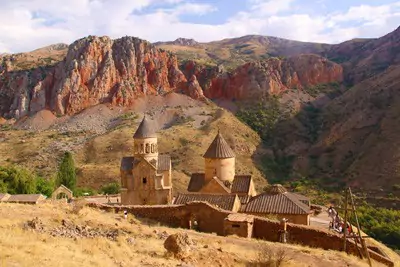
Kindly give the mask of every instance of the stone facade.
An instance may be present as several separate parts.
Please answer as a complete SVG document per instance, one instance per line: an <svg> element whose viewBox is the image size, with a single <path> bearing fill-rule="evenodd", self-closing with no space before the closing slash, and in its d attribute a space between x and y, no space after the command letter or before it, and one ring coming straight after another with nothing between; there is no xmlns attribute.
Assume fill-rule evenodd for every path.
<svg viewBox="0 0 400 267"><path fill-rule="evenodd" d="M217 177L222 181L226 181L233 182L235 175L235 159L234 157L232 158L205 158L205 177L206 181L210 181L213 177Z"/></svg>
<svg viewBox="0 0 400 267"><path fill-rule="evenodd" d="M172 181L171 160L169 155L158 153L157 137L155 133L154 127L145 116L134 135L134 157L124 157L121 162L121 203L124 205L148 205L171 204L172 198Z"/></svg>
<svg viewBox="0 0 400 267"><path fill-rule="evenodd" d="M224 234L227 235L236 235L240 237L251 238L253 233L253 229L254 217L250 215L242 214L229 214L224 220Z"/></svg>
<svg viewBox="0 0 400 267"><path fill-rule="evenodd" d="M271 216L275 218L280 221L281 220L284 218L288 220L288 222L296 224L309 225L310 225L310 214L277 214L269 213L271 214L263 213L253 213L247 212L245 213L250 214L261 217L270 218Z"/></svg>

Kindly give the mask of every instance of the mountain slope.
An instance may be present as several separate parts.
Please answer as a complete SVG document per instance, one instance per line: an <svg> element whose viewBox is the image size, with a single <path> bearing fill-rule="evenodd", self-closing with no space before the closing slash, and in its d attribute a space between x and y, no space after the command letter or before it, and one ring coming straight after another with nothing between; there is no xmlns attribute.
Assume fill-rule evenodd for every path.
<svg viewBox="0 0 400 267"><path fill-rule="evenodd" d="M155 43L156 46L176 53L180 61L190 60L194 60L199 63L212 66L223 64L227 69L231 70L249 61L266 59L272 57L286 57L301 54L322 54L331 46L326 44L301 42L274 37L254 35L243 36L243 37L227 39L205 43L199 43L193 40L183 41L180 38L172 42L161 42Z"/></svg>
<svg viewBox="0 0 400 267"><path fill-rule="evenodd" d="M328 51L326 56L333 61L343 64L348 82L355 84L367 78L371 77L384 71L390 66L400 64L400 27L392 32L382 37L374 39L358 39L345 42L337 45L333 45Z"/></svg>
<svg viewBox="0 0 400 267"><path fill-rule="evenodd" d="M322 107L306 106L310 113L303 112L292 118L279 124L276 131L273 146L287 157L295 157L292 168L303 175L314 177L325 186L336 186L340 183L346 183L354 187L357 191L371 192L375 195L387 196L389 192L400 197L400 192L395 185L399 183L400 152L399 148L398 131L400 106L399 97L400 83L398 79L400 75L400 65L388 67L385 72L364 81L358 84ZM313 115L313 124L316 129L314 140L310 139L310 127L308 123Z"/></svg>

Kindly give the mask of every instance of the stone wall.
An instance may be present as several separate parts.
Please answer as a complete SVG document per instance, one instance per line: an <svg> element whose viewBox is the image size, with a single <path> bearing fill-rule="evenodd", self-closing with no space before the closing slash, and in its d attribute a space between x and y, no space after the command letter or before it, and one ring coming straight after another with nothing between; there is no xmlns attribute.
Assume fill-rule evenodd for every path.
<svg viewBox="0 0 400 267"><path fill-rule="evenodd" d="M110 206L93 203L88 203L89 206L111 212L122 212L126 210L131 214L138 218L145 218L152 219L166 225L173 227L190 228L190 222L197 221L197 230L201 232L211 233L215 233L219 235L225 235L224 221L227 216L233 212L226 211L215 207L207 203L201 202L191 202L184 205L168 205L146 206ZM288 234L287 239L289 243L298 244L310 247L341 251L343 250L343 240L340 235L334 232L312 227L287 223L287 228ZM259 217L254 217L252 236L254 238L275 242L279 242L279 233L282 228L279 222ZM370 249L369 252L371 258L388 266L394 266L394 264L389 258ZM347 243L348 252L355 255L358 255L356 244L352 240L348 240Z"/></svg>
<svg viewBox="0 0 400 267"><path fill-rule="evenodd" d="M241 222L236 222L225 220L224 223L224 234L225 236L234 235L241 237L250 238L252 237L253 228L253 224L254 223L245 221Z"/></svg>
<svg viewBox="0 0 400 267"><path fill-rule="evenodd" d="M343 251L343 239L339 234L334 232L317 228L288 223L287 226L288 237L287 238L289 243L300 244L306 246L328 250L332 250ZM271 221L267 219L255 217L254 222L253 237L256 238L275 242L279 242L279 231L281 227L279 222ZM371 258L388 266L394 266L394 263L387 257L369 249L369 253ZM359 256L356 244L350 238L347 242L347 249L348 253ZM358 248L362 251L361 247Z"/></svg>

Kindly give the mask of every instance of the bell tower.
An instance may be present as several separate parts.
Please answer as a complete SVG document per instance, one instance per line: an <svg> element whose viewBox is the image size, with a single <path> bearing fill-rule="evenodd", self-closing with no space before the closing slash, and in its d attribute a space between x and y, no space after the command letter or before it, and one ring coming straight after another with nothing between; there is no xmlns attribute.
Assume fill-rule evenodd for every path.
<svg viewBox="0 0 400 267"><path fill-rule="evenodd" d="M215 177L219 178L222 181L233 182L235 175L235 155L230 147L221 134L218 129L218 132L215 138L209 147L204 155L205 163L205 180L209 181Z"/></svg>
<svg viewBox="0 0 400 267"><path fill-rule="evenodd" d="M158 156L158 152L157 137L156 132L153 124L149 120L145 114L138 128L133 136L134 140L134 157L142 157L150 162L154 160L157 162ZM156 165L158 164L153 164Z"/></svg>

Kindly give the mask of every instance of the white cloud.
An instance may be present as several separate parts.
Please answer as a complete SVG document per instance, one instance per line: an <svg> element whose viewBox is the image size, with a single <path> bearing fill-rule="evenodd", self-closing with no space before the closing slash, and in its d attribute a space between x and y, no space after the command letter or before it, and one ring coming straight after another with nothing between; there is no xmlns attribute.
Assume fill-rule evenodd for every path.
<svg viewBox="0 0 400 267"><path fill-rule="evenodd" d="M251 5L251 10L257 14L262 15L271 15L280 13L280 12L289 10L291 5L293 4L294 0L248 0Z"/></svg>
<svg viewBox="0 0 400 267"><path fill-rule="evenodd" d="M249 9L240 12L218 25L188 23L180 21L180 15L200 16L217 11L213 5L193 1L175 0L119 0L117 5L113 0L15 0L11 1L3 1L0 11L0 52L18 52L32 50L49 44L62 42L70 43L79 38L89 35L109 35L112 39L127 35L136 36L150 41L173 40L179 37L193 38L199 41L209 41L252 34L258 34L274 36L304 41L327 42L338 42L357 37L375 37L383 35L396 28L400 19L400 1L389 4L377 6L363 5L349 8L344 13L333 12L329 14L315 16L306 12L297 14L293 11L297 0L249 0ZM224 10L218 10L223 15Z"/></svg>

